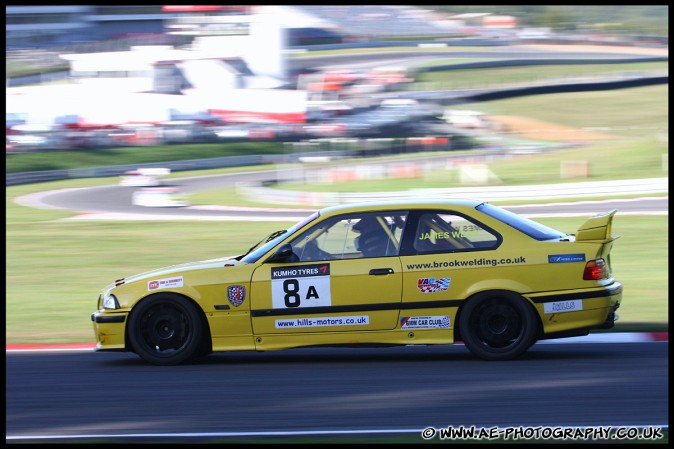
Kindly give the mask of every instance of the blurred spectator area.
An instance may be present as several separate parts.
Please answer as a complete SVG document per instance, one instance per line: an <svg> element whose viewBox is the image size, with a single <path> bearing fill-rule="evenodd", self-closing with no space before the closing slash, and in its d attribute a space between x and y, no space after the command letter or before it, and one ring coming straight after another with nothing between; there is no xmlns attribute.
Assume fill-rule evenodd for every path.
<svg viewBox="0 0 674 449"><path fill-rule="evenodd" d="M328 20L340 29L346 36L369 38L399 36L429 36L445 34L455 30L455 26L443 20L431 11L410 6L390 5L307 5L297 7L308 13Z"/></svg>
<svg viewBox="0 0 674 449"><path fill-rule="evenodd" d="M6 46L7 76L15 76L10 72L24 64L33 64L42 67L66 67L58 54L127 51L133 46L152 45L168 45L183 48L191 44L193 36L167 33L171 24L182 13L160 5L38 5L20 6L6 6ZM283 7L283 23L286 28L287 46L292 47L304 47L311 45L350 43L354 41L402 38L433 38L465 35L467 29L482 30L486 36L492 36L484 22L489 19L511 17L518 29L543 29L534 24L526 24L524 18L515 13L511 16L502 16L497 13L498 7L478 13L458 13L467 7L457 6L453 14L420 7L399 5L296 5ZM617 38L609 33L590 32L588 28L578 25L573 33L570 29L554 38L567 43L585 43L589 41L625 44L625 32L619 42L615 42ZM652 33L645 24L641 31L630 33L628 44L644 46L668 46L668 35ZM261 11L264 6L246 6L246 14ZM631 19L638 23L648 17L636 17ZM554 33L546 33L545 40L552 38ZM506 30L500 25L490 31ZM217 8L238 8L229 5ZM241 14L238 9L232 13Z"/></svg>
<svg viewBox="0 0 674 449"><path fill-rule="evenodd" d="M42 48L57 53L88 53L100 51L122 51L136 45L177 45L189 43L191 37L178 34L165 34L173 20L186 11L178 11L158 5L32 5L28 6L6 6L6 51ZM345 36L363 36L432 35L448 31L441 21L433 19L431 11L406 6L364 5L318 5L285 7L288 20L284 20L287 29L289 45L307 45L343 42ZM12 59L21 57L10 55Z"/></svg>

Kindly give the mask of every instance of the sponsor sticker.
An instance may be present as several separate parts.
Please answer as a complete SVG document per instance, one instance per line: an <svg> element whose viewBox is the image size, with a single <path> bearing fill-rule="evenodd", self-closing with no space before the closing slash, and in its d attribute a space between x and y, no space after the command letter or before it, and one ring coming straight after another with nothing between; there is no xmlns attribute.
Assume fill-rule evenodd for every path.
<svg viewBox="0 0 674 449"><path fill-rule="evenodd" d="M548 255L548 263L562 263L583 262L585 261L585 254L582 253L578 254L568 254Z"/></svg>
<svg viewBox="0 0 674 449"><path fill-rule="evenodd" d="M451 279L447 277L443 278L419 278L417 286L421 293L432 293L440 291L444 291L448 289Z"/></svg>
<svg viewBox="0 0 674 449"><path fill-rule="evenodd" d="M230 303L236 307L242 304L245 298L246 291L244 286L234 285L236 286L229 286L227 292L228 299Z"/></svg>
<svg viewBox="0 0 674 449"><path fill-rule="evenodd" d="M418 317L400 317L401 329L419 329L442 328L450 328L450 316L420 316Z"/></svg>
<svg viewBox="0 0 674 449"><path fill-rule="evenodd" d="M556 302L544 303L544 313L547 314L571 312L583 310L583 305L582 300L578 299L579 300L574 300L562 301Z"/></svg>
<svg viewBox="0 0 674 449"><path fill-rule="evenodd" d="M282 308L318 307L331 305L330 268L330 264L311 264L311 265L275 267L271 269L272 308Z"/></svg>
<svg viewBox="0 0 674 449"><path fill-rule="evenodd" d="M369 325L369 316L339 316L335 317L307 318L282 319L276 320L275 325L276 329L287 328L298 328L315 327L338 326Z"/></svg>
<svg viewBox="0 0 674 449"><path fill-rule="evenodd" d="M167 278L149 281L148 284L148 290L151 291L161 289L172 288L183 287L184 282L183 281L183 276L179 276L177 277Z"/></svg>

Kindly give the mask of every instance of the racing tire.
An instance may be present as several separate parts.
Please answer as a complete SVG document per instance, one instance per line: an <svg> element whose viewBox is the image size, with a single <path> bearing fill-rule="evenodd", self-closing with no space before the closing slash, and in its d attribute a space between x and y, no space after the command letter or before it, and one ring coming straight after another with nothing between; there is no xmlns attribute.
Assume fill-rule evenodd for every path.
<svg viewBox="0 0 674 449"><path fill-rule="evenodd" d="M202 344L205 332L200 314L195 305L185 298L177 295L165 294L148 298L141 302L133 309L129 319L128 337L131 349L144 360L152 364L165 366L182 364L204 353Z"/></svg>
<svg viewBox="0 0 674 449"><path fill-rule="evenodd" d="M531 305L524 299L514 294L507 292L492 292L479 295L469 300L462 310L459 319L459 328L460 336L468 349L476 356L484 360L495 361L511 360L520 356L528 350L538 339L540 325L537 314Z"/></svg>

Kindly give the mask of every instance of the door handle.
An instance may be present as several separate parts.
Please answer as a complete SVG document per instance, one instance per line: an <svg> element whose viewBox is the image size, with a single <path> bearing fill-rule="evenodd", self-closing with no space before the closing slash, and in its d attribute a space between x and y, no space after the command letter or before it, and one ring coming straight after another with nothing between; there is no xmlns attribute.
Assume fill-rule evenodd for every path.
<svg viewBox="0 0 674 449"><path fill-rule="evenodd" d="M393 274L394 270L391 268L381 268L377 269L371 269L369 272L370 275L384 275Z"/></svg>

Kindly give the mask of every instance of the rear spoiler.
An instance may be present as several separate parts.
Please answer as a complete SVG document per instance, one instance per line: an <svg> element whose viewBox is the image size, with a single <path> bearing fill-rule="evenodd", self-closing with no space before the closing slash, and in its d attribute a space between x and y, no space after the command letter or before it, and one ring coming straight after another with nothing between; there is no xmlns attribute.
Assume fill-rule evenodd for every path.
<svg viewBox="0 0 674 449"><path fill-rule="evenodd" d="M618 209L614 209L608 212L597 214L586 221L579 227L575 236L575 241L599 241L605 243L612 241L620 237L618 236L611 236L611 229L613 218Z"/></svg>

